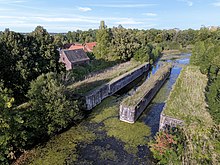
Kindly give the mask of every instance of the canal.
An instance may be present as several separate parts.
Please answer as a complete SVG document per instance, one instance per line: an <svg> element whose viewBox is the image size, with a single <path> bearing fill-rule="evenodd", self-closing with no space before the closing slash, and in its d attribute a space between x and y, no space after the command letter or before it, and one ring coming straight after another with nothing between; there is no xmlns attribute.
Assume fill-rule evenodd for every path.
<svg viewBox="0 0 220 165"><path fill-rule="evenodd" d="M147 144L157 132L159 127L160 114L162 111L166 101L173 86L177 78L180 73L183 66L189 63L190 54L181 54L178 59L175 59L163 61L158 61L153 67L151 71L135 82L129 85L125 88L106 100L94 109L88 121L84 122L83 125L89 128L89 130L95 133L96 137L92 143L85 143L81 142L77 148L77 164L138 164L155 164ZM122 99L128 96L133 94L137 88L153 74L157 71L160 66L166 62L172 63L174 66L172 69L171 74L169 78L157 94L150 104L145 110L135 124L130 124L119 121L119 105Z"/></svg>
<svg viewBox="0 0 220 165"><path fill-rule="evenodd" d="M152 70L136 80L122 90L116 93L116 94L105 99L102 103L95 107L85 120L77 126L72 127L72 128L49 141L45 146L38 147L34 152L33 157L30 156L29 164L71 164L84 165L95 164L126 165L135 164L139 165L152 164L156 164L148 148L148 144L158 130L159 126L160 115L171 90L183 66L189 63L190 54L182 54L176 59L167 60L163 61L159 61L153 66ZM124 123L119 120L119 107L122 100L130 95L132 95L139 86L150 77L150 75L155 73L162 64L167 62L171 63L175 66L172 69L171 74L169 78L151 102L151 103L145 110L138 120L133 124Z"/></svg>

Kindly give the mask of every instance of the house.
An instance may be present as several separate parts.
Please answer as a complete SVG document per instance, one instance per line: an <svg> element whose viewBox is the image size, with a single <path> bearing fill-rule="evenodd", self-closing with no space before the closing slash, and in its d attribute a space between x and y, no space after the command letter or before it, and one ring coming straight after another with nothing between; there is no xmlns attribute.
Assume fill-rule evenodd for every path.
<svg viewBox="0 0 220 165"><path fill-rule="evenodd" d="M71 45L68 49L68 50L72 50L83 49L84 51L84 47L83 44L75 43Z"/></svg>
<svg viewBox="0 0 220 165"><path fill-rule="evenodd" d="M71 45L68 49L69 50L83 49L85 52L92 52L94 47L97 45L97 42L92 42L83 44L76 43Z"/></svg>
<svg viewBox="0 0 220 165"><path fill-rule="evenodd" d="M79 49L71 50L63 49L61 50L60 51L60 57L59 62L61 62L65 64L66 70L70 70L74 68L74 66L75 66L88 63L90 60L86 53L83 49Z"/></svg>
<svg viewBox="0 0 220 165"><path fill-rule="evenodd" d="M91 42L89 43L85 43L84 46L84 50L87 52L93 52L93 48L97 45L97 42Z"/></svg>

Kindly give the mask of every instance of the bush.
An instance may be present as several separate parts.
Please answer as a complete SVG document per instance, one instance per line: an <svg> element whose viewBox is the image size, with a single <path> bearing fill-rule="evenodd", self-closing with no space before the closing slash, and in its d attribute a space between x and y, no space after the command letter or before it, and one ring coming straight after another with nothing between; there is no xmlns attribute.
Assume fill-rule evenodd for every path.
<svg viewBox="0 0 220 165"><path fill-rule="evenodd" d="M164 131L158 132L155 138L155 140L150 142L150 150L153 152L154 158L158 160L159 161L158 164L181 164L181 155L183 151L184 145L183 143L184 139L180 131L177 130L179 129L176 129L172 131Z"/></svg>
<svg viewBox="0 0 220 165"><path fill-rule="evenodd" d="M34 113L35 119L32 119L37 123L33 123L32 127L36 128L35 133L43 134L47 133L49 135L56 133L65 128L76 118L80 117L80 111L77 105L77 101L70 101L65 95L65 86L62 85L58 80L55 74L53 73L47 73L49 74L44 74L40 76L34 81L31 84L31 88L28 92L28 97L30 98L30 102L32 106L30 111Z"/></svg>

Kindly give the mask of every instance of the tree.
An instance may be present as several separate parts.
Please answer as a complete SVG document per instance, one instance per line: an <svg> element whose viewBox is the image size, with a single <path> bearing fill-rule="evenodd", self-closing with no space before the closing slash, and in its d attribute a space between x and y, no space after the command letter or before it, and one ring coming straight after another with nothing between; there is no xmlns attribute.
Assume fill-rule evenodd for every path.
<svg viewBox="0 0 220 165"><path fill-rule="evenodd" d="M96 35L97 45L94 49L94 53L96 57L96 58L101 59L99 58L107 59L108 57L110 41L110 35L109 31L105 25L104 21L101 21L100 24L100 28L97 32Z"/></svg>
<svg viewBox="0 0 220 165"><path fill-rule="evenodd" d="M14 99L12 96L11 91L6 88L4 88L2 83L0 83L0 164L7 164L9 159L10 160L15 159L15 152L23 147L23 145L22 141L25 141L26 138L24 130L20 130L21 126L23 123L22 117L13 109L13 105Z"/></svg>
<svg viewBox="0 0 220 165"><path fill-rule="evenodd" d="M29 87L31 81L35 79L43 73L51 72L50 71L59 73L64 69L62 65L60 65L59 60L59 53L57 49L60 44L59 39L55 40L53 36L52 36L42 27L38 26L32 33L28 35L24 35L7 30L1 34L0 39L0 79L4 80L4 87L12 90L17 104L22 103L28 100L25 96Z"/></svg>
<svg viewBox="0 0 220 165"><path fill-rule="evenodd" d="M147 48L143 48L143 47L139 49L135 52L134 59L138 61L145 62L149 62L150 56L150 54L148 54L152 52L150 51L149 53Z"/></svg>
<svg viewBox="0 0 220 165"><path fill-rule="evenodd" d="M31 111L33 116L29 122L30 123L30 127L34 128L35 134L42 135L46 133L49 135L51 135L67 127L71 122L76 120L81 115L76 101L71 101L66 97L65 92L66 91L65 86L62 85L58 79L55 73L49 72L51 73L43 74L30 84L30 89L28 92L28 97L30 98L30 102L32 106Z"/></svg>

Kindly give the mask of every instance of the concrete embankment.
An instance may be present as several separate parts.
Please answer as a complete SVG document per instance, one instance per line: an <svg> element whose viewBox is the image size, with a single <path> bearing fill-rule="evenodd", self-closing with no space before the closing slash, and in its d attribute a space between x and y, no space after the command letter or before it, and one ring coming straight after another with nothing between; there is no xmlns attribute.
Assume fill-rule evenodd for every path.
<svg viewBox="0 0 220 165"><path fill-rule="evenodd" d="M149 63L145 63L120 76L101 86L96 88L97 89L92 90L85 94L84 98L87 110L90 110L97 105L104 99L109 96L110 96L118 91L133 81L139 77L145 72L149 70Z"/></svg>
<svg viewBox="0 0 220 165"><path fill-rule="evenodd" d="M134 94L134 95L128 97L124 100L122 102L120 106L120 120L123 121L130 123L134 123L144 110L146 107L162 86L166 80L169 76L171 71L172 66L171 64L167 64L165 65L164 65L153 75L145 82L140 86Z"/></svg>

